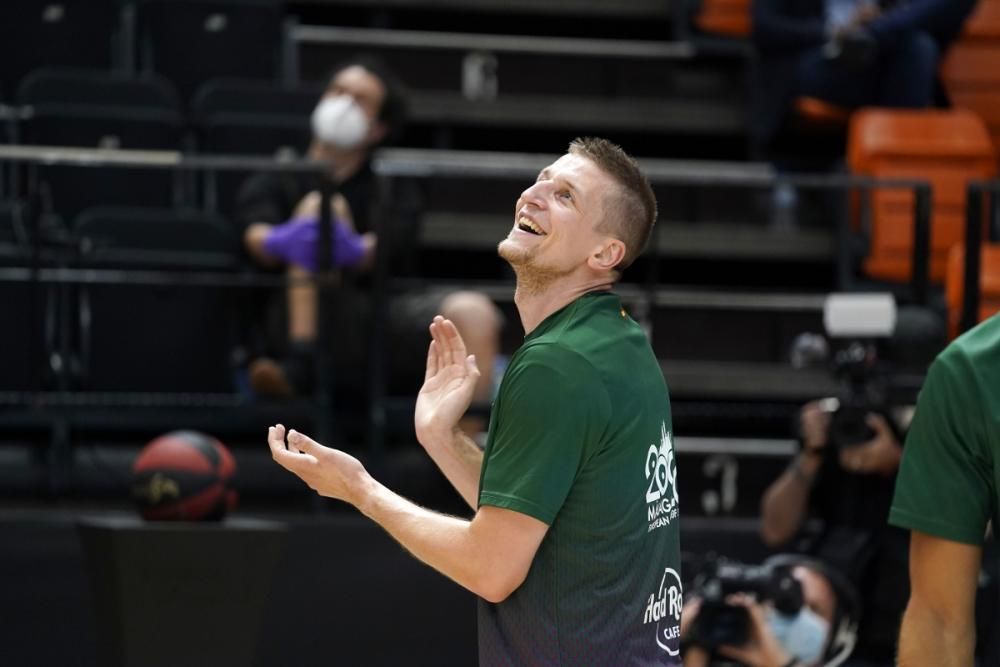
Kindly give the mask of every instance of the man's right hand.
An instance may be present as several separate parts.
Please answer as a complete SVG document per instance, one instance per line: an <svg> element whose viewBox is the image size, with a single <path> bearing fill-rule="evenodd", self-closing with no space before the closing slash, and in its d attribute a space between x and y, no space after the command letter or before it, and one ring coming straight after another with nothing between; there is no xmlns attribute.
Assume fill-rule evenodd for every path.
<svg viewBox="0 0 1000 667"><path fill-rule="evenodd" d="M418 395L414 417L415 430L418 441L425 446L452 436L460 419L466 412L471 402L476 384L480 376L474 355L468 355L463 339L451 321L437 315L430 326L432 341L429 348L424 383Z"/></svg>

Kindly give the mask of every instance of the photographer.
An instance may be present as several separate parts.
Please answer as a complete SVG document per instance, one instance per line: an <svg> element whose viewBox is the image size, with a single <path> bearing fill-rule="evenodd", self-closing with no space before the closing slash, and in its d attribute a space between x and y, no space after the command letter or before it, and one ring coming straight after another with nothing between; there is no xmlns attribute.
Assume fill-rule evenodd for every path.
<svg viewBox="0 0 1000 667"><path fill-rule="evenodd" d="M789 554L772 557L761 566L724 563L695 580L693 594L685 604L682 614L681 635L685 667L705 667L709 665L738 664L750 667L809 667L840 664L850 653L854 645L858 608L856 593L847 580L818 561Z"/></svg>
<svg viewBox="0 0 1000 667"><path fill-rule="evenodd" d="M847 576L862 594L863 613L855 656L851 664L864 665L892 664L898 622L908 595L906 534L886 524L896 473L902 453L901 440L885 416L874 412L867 413L863 419L872 436L859 442L830 437L834 427L834 402L827 400L809 403L799 411L801 450L786 470L767 490L762 499L761 538L771 548L784 546L799 535L809 516L820 520L820 532L805 535L799 550L815 556Z"/></svg>

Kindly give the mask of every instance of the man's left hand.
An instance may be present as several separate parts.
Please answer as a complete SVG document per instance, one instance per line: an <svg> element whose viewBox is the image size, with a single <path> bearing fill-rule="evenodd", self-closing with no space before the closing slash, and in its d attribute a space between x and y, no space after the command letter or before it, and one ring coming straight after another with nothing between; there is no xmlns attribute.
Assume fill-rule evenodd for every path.
<svg viewBox="0 0 1000 667"><path fill-rule="evenodd" d="M279 424L268 428L268 443L275 461L302 479L311 488L323 496L345 501L358 507L365 485L372 480L363 465L355 458L342 451L322 446L307 436L294 430L288 432L286 449L285 427Z"/></svg>

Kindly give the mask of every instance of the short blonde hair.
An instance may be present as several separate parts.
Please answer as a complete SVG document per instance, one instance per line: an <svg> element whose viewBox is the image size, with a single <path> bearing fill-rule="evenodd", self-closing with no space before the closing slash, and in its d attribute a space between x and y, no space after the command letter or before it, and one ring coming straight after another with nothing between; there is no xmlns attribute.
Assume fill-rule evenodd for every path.
<svg viewBox="0 0 1000 667"><path fill-rule="evenodd" d="M617 182L620 187L619 191L604 199L604 218L598 228L625 243L626 253L616 269L622 271L632 264L647 246L657 215L656 199L647 177L641 171L635 159L630 156L619 146L605 139L590 137L576 138L569 144L568 153L588 158Z"/></svg>

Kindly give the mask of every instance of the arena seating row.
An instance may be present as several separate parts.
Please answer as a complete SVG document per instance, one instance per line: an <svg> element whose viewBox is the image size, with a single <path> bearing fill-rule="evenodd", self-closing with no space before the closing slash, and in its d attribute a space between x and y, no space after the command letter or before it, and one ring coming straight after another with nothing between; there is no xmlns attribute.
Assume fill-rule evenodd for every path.
<svg viewBox="0 0 1000 667"><path fill-rule="evenodd" d="M824 369L802 374L785 366L787 347L797 332L820 329L820 292L835 286L833 260L837 249L831 229L803 229L791 235L768 234L747 189L725 189L724 180L705 186L658 185L664 222L654 246L659 261L644 260L630 277L631 305L649 323L674 394L678 419L696 429L783 433L797 403L834 389ZM392 63L440 76L420 81L414 97L415 145L449 146L465 131L479 148L490 148L480 128L492 128L508 150L515 147L512 130L533 152L558 152L567 139L584 130L637 139L641 154L666 154L650 133L690 132L692 147L670 147L671 154L713 155L711 134L720 144L741 132L740 88L714 69L709 57L658 59L610 57L595 67L565 52L542 67L528 56L534 46L523 40L519 48L499 55L500 76L495 99L476 98L461 89L466 44L434 66L437 48L380 48ZM145 45L130 59L95 65L106 73L85 75L75 85L4 85L8 100L17 103L8 128L19 143L196 150L210 153L273 153L278 146L302 147L308 138L307 118L318 88L307 86L276 88L276 74L261 71L259 81L189 78L154 58L153 33L131 43ZM30 329L14 332L29 339L26 376L44 388L233 391L237 380L234 343L226 326L212 317L233 322L231 311L240 309L232 289L56 283L12 296L39 312ZM189 215L175 208L188 203L227 214L239 174L195 179L170 171L123 170L112 180L107 171L91 179L78 168L43 165L35 173L67 230L94 241L87 252L63 261L70 266L120 270L140 259L144 271L206 268L191 257L170 256L173 241L131 234L131 229L99 221L110 212L92 209L102 203L173 206L178 219ZM508 283L498 282L504 267L492 257L497 231L509 224L509 204L524 178L495 179L484 189L481 184L438 177L423 184L428 212L422 252L427 276L469 286L469 266L482 266L484 287L497 297L513 319ZM150 401L140 412L99 403L104 415L111 414L134 425L176 422L177 415ZM300 73L318 81L337 49L300 39ZM200 358L193 378L172 367L207 320L216 336L198 342L213 359ZM731 168L747 179L762 176L762 165L687 162L673 166L689 172L723 173ZM139 63L146 76L119 77L123 87L101 87L108 68L124 62ZM239 273L238 258L221 247L234 244L233 235L219 232L218 264L211 271ZM135 94L145 112L115 110L109 125L100 125L106 109L94 109ZM180 91L161 80L144 93L124 93L137 79L150 80L149 70L168 74ZM235 24L213 14L203 16L199 29L217 37ZM900 228L911 229L912 209L895 202L885 216ZM215 405L218 422L238 414L239 402L225 403L220 397ZM160 134L139 129L133 137L126 126L133 120L170 129ZM110 211L122 219L164 218L148 211ZM878 176L917 175L895 166L863 172ZM198 215L202 230L223 229L222 218ZM391 7L391 0L352 3L356 6ZM888 247L905 254L908 245L894 237ZM137 303L135 324L121 297ZM65 358L44 353L68 348L78 353ZM702 96L689 104L676 101L692 91ZM57 327L50 318L52 307L64 314ZM39 341L31 334L52 329L53 336ZM94 416L89 423L100 430L109 424ZM106 359L128 360L126 372ZM220 59L220 71L206 68L206 76L227 73ZM85 422L82 411L73 415L77 429ZM371 38L373 25L353 33ZM140 14L145 3L125 3ZM151 354L150 341L167 344ZM14 268L27 268L23 255ZM876 240L875 229L861 228ZM567 117L580 125L566 128Z"/></svg>
<svg viewBox="0 0 1000 667"><path fill-rule="evenodd" d="M2 60L10 70L0 78L0 99L14 101L20 80L33 69L45 66L74 66L116 71L128 75L159 75L173 83L186 110L193 103L199 86L210 79L236 77L275 82L323 81L332 63L359 50L377 52L414 88L412 145L539 150L539 141L561 144L581 130L618 134L622 143L637 153L737 157L745 156L744 127L739 67L713 67L694 50L693 42L672 42L666 32L640 42L620 36L609 40L554 36L554 27L546 35L473 35L463 40L452 32L409 31L419 39L408 45L401 30L381 30L355 25L340 29L332 40L322 26L297 25L293 13L274 0L139 0L123 3L120 15L107 8L119 3L102 0L100 12L83 12L83 4L72 0L55 4L49 13L29 2L12 2L3 24L20 26L5 42L11 57ZM28 42L35 57L25 60L19 53ZM330 11L333 22L352 19ZM498 39L509 43L509 48L494 48ZM109 46L91 48L93 42Z"/></svg>
<svg viewBox="0 0 1000 667"><path fill-rule="evenodd" d="M38 67L55 65L85 67L108 70L156 72L168 78L187 96L205 78L236 75L255 78L276 79L279 74L281 31L284 10L279 3L269 0L219 0L211 3L188 0L139 0L133 3L114 0L64 0L42 3L18 0L4 3L0 12L0 23L3 27L0 91L15 91L22 76Z"/></svg>
<svg viewBox="0 0 1000 667"><path fill-rule="evenodd" d="M962 34L946 53L940 68L941 79L951 103L957 108L970 110L982 118L989 128L996 154L1000 158L1000 72L995 65L1000 59L1000 3L996 0L979 0L975 9L965 24ZM703 0L694 19L695 25L705 33L738 39L747 39L751 32L751 0ZM816 124L845 123L849 115L847 111L811 98L802 98L796 107L801 117Z"/></svg>

